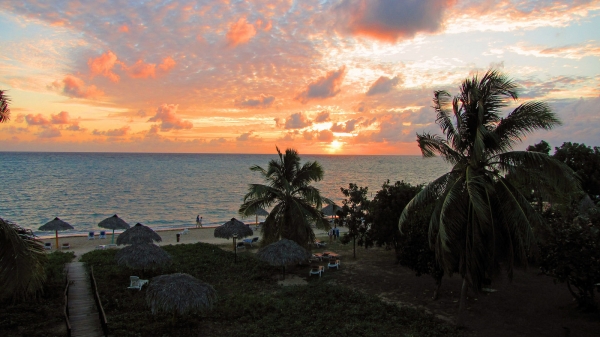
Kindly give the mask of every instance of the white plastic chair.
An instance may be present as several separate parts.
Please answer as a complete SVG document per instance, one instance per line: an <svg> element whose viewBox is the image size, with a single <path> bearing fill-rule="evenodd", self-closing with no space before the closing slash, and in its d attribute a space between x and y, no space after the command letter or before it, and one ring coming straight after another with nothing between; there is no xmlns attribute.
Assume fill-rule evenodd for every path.
<svg viewBox="0 0 600 337"><path fill-rule="evenodd" d="M321 276L324 271L324 266L318 266L314 265L316 266L311 266L311 268L309 272L309 278L311 275L315 275L318 274L320 278Z"/></svg>
<svg viewBox="0 0 600 337"><path fill-rule="evenodd" d="M341 260L337 260L331 259L328 263L328 269L334 268L339 269L340 261Z"/></svg>
<svg viewBox="0 0 600 337"><path fill-rule="evenodd" d="M130 287L129 285L128 289L136 289L141 290L143 286L149 282L148 280L143 280L136 276L130 276Z"/></svg>
<svg viewBox="0 0 600 337"><path fill-rule="evenodd" d="M52 248L52 243L50 242L45 242L44 245L44 249L49 250L53 249Z"/></svg>

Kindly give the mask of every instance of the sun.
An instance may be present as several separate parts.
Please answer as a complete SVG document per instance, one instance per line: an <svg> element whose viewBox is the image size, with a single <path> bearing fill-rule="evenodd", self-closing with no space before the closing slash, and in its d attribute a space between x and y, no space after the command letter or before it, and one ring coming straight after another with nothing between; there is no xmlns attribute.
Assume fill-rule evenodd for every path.
<svg viewBox="0 0 600 337"><path fill-rule="evenodd" d="M329 145L329 152L331 153L335 153L340 151L343 146L344 143L337 140L333 140Z"/></svg>

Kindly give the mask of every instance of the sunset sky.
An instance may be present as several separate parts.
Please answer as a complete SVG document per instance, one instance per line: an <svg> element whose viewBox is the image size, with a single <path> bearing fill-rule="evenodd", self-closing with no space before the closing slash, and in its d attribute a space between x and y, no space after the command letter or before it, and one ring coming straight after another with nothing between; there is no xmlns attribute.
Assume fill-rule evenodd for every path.
<svg viewBox="0 0 600 337"><path fill-rule="evenodd" d="M145 1L111 0L102 1L8 0L0 2L0 89L6 90L12 101L10 121L0 125L0 151L186 152L199 153L275 153L275 146L296 148L300 154L420 154L414 134L424 132L440 133L432 106L433 91L444 89L455 95L462 80L493 67L506 73L522 86L520 103L533 98L548 101L565 125L551 131L540 131L527 138L518 150L544 139L554 148L567 141L600 147L600 0L544 1L361 0Z"/></svg>

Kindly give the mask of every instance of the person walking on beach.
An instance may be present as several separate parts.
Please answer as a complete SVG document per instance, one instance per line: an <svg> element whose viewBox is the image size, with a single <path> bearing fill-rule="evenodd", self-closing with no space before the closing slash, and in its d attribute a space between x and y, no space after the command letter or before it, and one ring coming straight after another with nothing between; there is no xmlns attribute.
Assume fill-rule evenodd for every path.
<svg viewBox="0 0 600 337"><path fill-rule="evenodd" d="M196 228L199 228L200 226L201 220L200 222L200 217L201 216L197 215L196 222Z"/></svg>

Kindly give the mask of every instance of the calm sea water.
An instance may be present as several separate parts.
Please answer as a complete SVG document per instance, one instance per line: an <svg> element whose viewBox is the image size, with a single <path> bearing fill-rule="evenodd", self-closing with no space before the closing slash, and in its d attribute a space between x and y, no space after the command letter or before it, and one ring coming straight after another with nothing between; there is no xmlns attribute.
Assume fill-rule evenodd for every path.
<svg viewBox="0 0 600 337"><path fill-rule="evenodd" d="M222 224L233 217L240 218L237 212L250 183L263 183L258 173L249 171L250 166L257 165L266 168L269 160L276 159L276 155L178 154L70 153L14 153L0 152L0 217L30 229L39 235L48 235L53 233L37 231L39 227L57 216L75 227L74 231L62 232L68 234L99 230L98 222L116 213L131 225L139 222L157 229L195 225L196 214L203 216L203 224L213 226ZM417 156L347 156L301 155L302 163L316 160L325 168L325 175L323 180L315 184L321 191L322 195L338 202L344 199L339 187L347 188L350 182L369 187L369 194L374 195L388 178L391 182L403 180L412 184L427 183L448 171L450 167L439 158L427 159ZM254 222L255 218L248 218L247 222Z"/></svg>

